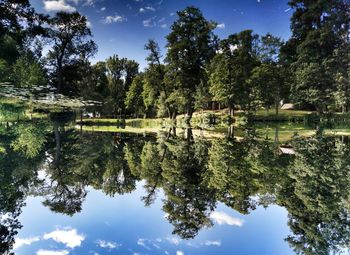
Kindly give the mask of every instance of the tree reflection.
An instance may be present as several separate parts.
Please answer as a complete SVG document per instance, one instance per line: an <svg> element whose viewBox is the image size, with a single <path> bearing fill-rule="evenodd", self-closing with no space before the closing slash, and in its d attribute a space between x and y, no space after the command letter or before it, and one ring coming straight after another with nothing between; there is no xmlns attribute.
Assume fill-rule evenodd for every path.
<svg viewBox="0 0 350 255"><path fill-rule="evenodd" d="M255 128L248 128L243 131L238 130L240 137L233 137L233 128L230 136L222 139L209 140L199 137L194 138L192 130L188 129L183 131L171 129L156 136L143 136L127 134L114 134L81 132L68 127L70 119L62 116L51 116L51 122L38 121L11 123L0 128L0 253L5 254L10 251L16 234L21 225L18 218L26 198L29 194L45 197L43 204L55 212L71 215L80 212L89 187L103 191L107 196L116 196L135 191L138 180L143 182L145 193L141 198L146 206L151 206L157 197L158 191L163 190L162 207L167 219L174 226L173 233L185 239L194 238L201 229L213 226L209 216L215 209L218 201L243 214L248 214L259 206L267 207L273 203L285 208L289 215L288 224L292 232L286 239L297 254L330 254L350 244L349 186L350 182L350 146L348 139L323 135L321 131L310 137L296 137L285 145L280 144L277 131L273 140L258 136ZM286 155L281 148L287 146L292 153ZM41 181L38 177L39 170L47 177Z"/></svg>
<svg viewBox="0 0 350 255"><path fill-rule="evenodd" d="M296 153L295 159L290 169L288 178L277 194L278 198L278 203L286 208L289 213L289 225L293 234L286 239L298 254L330 254L337 251L341 248L350 244L350 231L349 196L349 159L349 144L341 143L336 137L328 137L319 133L314 136L309 138L298 138L293 143Z"/></svg>
<svg viewBox="0 0 350 255"><path fill-rule="evenodd" d="M37 170L43 162L44 155L44 151L36 145L36 149L34 150L29 147L33 144L28 144L25 150L15 149L13 145L19 141L18 124L13 124L4 129L0 128L0 211L0 254L14 254L10 252L14 243L14 239L17 232L22 226L18 219L21 212L21 208L25 205L26 196L30 193L32 187L38 185ZM30 137L31 133L26 134ZM28 151L31 151L28 156Z"/></svg>

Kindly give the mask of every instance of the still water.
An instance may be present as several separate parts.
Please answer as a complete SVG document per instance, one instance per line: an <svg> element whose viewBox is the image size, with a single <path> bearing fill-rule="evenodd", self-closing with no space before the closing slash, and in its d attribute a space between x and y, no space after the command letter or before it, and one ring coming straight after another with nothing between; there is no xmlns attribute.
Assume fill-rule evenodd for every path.
<svg viewBox="0 0 350 255"><path fill-rule="evenodd" d="M278 139L279 133L275 131L272 138L260 133L253 127L240 128L239 136L234 135L218 137L195 135L197 130L185 129L164 129L155 133L104 132L84 130L74 123L72 114L52 113L44 118L22 119L18 117L0 123L0 254L6 254L11 251L19 255L36 254L41 255L96 254L231 254L243 255L254 254L282 255L297 254L329 254L338 253L349 254L348 249L350 242L350 205L349 192L350 144L347 137L327 134L321 129L309 135L301 136L295 131L291 138Z"/></svg>

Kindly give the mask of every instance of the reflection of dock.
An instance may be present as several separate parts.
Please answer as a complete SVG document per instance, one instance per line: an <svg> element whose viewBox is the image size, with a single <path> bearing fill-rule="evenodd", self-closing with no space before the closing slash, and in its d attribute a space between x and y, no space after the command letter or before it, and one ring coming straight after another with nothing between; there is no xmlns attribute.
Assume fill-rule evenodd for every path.
<svg viewBox="0 0 350 255"><path fill-rule="evenodd" d="M283 154L294 155L295 153L294 149L292 148L294 147L288 146L280 146L280 149L279 147L281 154Z"/></svg>

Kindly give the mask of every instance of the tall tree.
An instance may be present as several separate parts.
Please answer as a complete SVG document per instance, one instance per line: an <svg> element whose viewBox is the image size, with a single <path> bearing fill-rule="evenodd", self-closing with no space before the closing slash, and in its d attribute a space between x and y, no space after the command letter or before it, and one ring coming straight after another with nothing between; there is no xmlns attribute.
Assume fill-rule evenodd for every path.
<svg viewBox="0 0 350 255"><path fill-rule="evenodd" d="M285 78L285 74L283 66L279 62L279 54L282 43L281 39L273 36L270 33L265 36L261 37L260 44L258 48L259 52L258 53L261 64L253 69L251 77L249 79L249 83L256 92L257 100L262 103L265 108L268 109L274 105L276 114L277 116L279 108L279 103L283 96L288 96L289 89L286 85Z"/></svg>
<svg viewBox="0 0 350 255"><path fill-rule="evenodd" d="M169 118L176 118L176 111L171 105L169 101L169 97L172 91L172 87L171 84L165 82L165 76L166 72L165 67L161 62L162 56L160 49L158 45L155 41L151 39L145 46L145 49L149 51L149 54L146 59L149 65L147 69L145 78L147 83L145 84L147 88L144 93L146 99L153 101L154 105L158 98L158 103L164 102L167 113ZM164 98L164 100L159 100L160 98Z"/></svg>
<svg viewBox="0 0 350 255"><path fill-rule="evenodd" d="M334 52L341 44L344 35L349 29L350 16L349 15L349 3L345 0L332 0L328 1L322 0L313 1L303 0L293 0L288 3L295 10L291 20L292 36L291 40L295 48L295 53L293 66L295 77L292 89L294 100L299 103L300 102L310 104L316 108L319 113L327 111L329 106L334 103L334 93L336 90L336 84L334 77L337 67L334 63Z"/></svg>
<svg viewBox="0 0 350 255"><path fill-rule="evenodd" d="M120 58L116 55L114 55L107 59L106 63L107 71L108 85L110 93L108 99L108 104L112 112L116 114L120 114L125 113L125 104L126 94L133 81L133 79L137 76L138 72L138 63L132 60L129 60L125 58Z"/></svg>
<svg viewBox="0 0 350 255"><path fill-rule="evenodd" d="M47 20L46 16L37 14L34 9L30 4L30 0L1 0L0 3L0 57L6 60L10 65L14 62L19 55L19 50L23 50L25 40L29 37L35 37L36 35L40 35L45 34L45 30L42 25Z"/></svg>
<svg viewBox="0 0 350 255"><path fill-rule="evenodd" d="M233 115L235 106L240 105L242 109L247 109L250 103L251 89L249 84L248 86L248 80L254 67L257 65L256 52L256 48L257 36L250 30L246 30L236 34L231 35L226 39L221 41L219 51L212 61L209 68L210 82L210 91L213 95L215 100L228 104L230 115Z"/></svg>
<svg viewBox="0 0 350 255"><path fill-rule="evenodd" d="M167 37L167 46L168 50L166 60L170 67L169 70L170 75L176 79L172 81L175 83L179 93L182 94L185 99L184 106L186 114L189 120L191 119L194 108L195 92L202 82L206 77L204 67L213 56L216 49L216 37L213 33L216 23L206 20L199 9L191 6L186 8L182 11L178 11L178 19L172 24L170 33Z"/></svg>
<svg viewBox="0 0 350 255"><path fill-rule="evenodd" d="M125 103L127 110L128 110L133 113L136 114L137 117L141 115L145 112L145 109L142 95L143 89L143 75L140 75L136 76L128 90L126 94Z"/></svg>
<svg viewBox="0 0 350 255"><path fill-rule="evenodd" d="M88 26L86 17L81 15L77 12L70 13L58 12L54 18L52 18L50 22L52 26L50 33L53 43L53 47L48 53L48 59L54 68L54 73L56 77L56 82L58 93L63 92L65 88L65 80L64 67L73 64L82 59L86 59L95 54L97 47L95 43L89 38L92 36L90 28Z"/></svg>

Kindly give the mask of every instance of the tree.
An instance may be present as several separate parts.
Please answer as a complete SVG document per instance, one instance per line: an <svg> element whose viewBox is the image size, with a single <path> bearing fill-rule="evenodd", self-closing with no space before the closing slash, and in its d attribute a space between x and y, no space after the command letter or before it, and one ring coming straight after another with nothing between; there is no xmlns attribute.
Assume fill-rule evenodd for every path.
<svg viewBox="0 0 350 255"><path fill-rule="evenodd" d="M147 105L149 100L154 106L157 99L159 104L160 103L164 102L164 106L166 109L169 118L176 119L176 111L170 105L168 101L169 96L171 92L171 85L165 82L165 76L166 72L165 67L161 62L162 56L158 44L153 40L151 38L145 46L145 49L149 51L149 54L146 59L149 65L146 71L145 79L147 79L146 87L144 95ZM161 98L165 100L159 100Z"/></svg>
<svg viewBox="0 0 350 255"><path fill-rule="evenodd" d="M194 100L195 93L206 77L205 72L205 66L215 53L216 47L216 36L214 36L213 31L216 26L216 23L206 20L200 10L194 7L188 7L182 11L178 12L178 19L171 25L171 32L167 37L167 46L168 50L166 58L166 61L169 65L168 74L176 79L172 81L174 83L179 94L183 95L185 102L184 108L187 116L190 121L194 108Z"/></svg>
<svg viewBox="0 0 350 255"><path fill-rule="evenodd" d="M135 113L137 117L138 116L144 113L145 108L144 106L142 94L143 92L143 75L139 75L137 76L136 76L131 85L126 95L125 102L126 107L129 111Z"/></svg>
<svg viewBox="0 0 350 255"><path fill-rule="evenodd" d="M65 86L65 78L64 67L67 66L72 65L81 59L86 59L95 54L97 47L93 41L88 38L91 37L91 31L87 24L87 20L85 16L81 16L78 12L68 13L62 12L58 12L54 18L52 18L50 22L51 26L50 36L53 42L53 47L48 53L48 59L54 68L54 73L56 77L56 83L58 92L67 92Z"/></svg>
<svg viewBox="0 0 350 255"><path fill-rule="evenodd" d="M41 25L47 21L47 17L41 14L37 14L30 4L30 0L1 0L0 3L0 57L6 60L9 64L13 64L20 54L20 51L25 49L24 41L30 37L31 39L38 35L45 35L46 29Z"/></svg>
<svg viewBox="0 0 350 255"><path fill-rule="evenodd" d="M210 84L210 91L213 96L213 99L227 104L229 108L229 112L233 117L235 105L239 105L244 109L248 109L250 103L251 91L250 85L248 83L248 79L253 69L257 64L255 44L258 36L253 34L251 30L246 30L236 34L231 35L226 39L221 41L219 51L212 61L209 68Z"/></svg>
<svg viewBox="0 0 350 255"><path fill-rule="evenodd" d="M31 52L27 52L20 56L16 61L12 68L12 78L16 86L23 87L41 86L47 84L46 72L45 72L44 68L40 62L35 58Z"/></svg>
<svg viewBox="0 0 350 255"><path fill-rule="evenodd" d="M31 158L36 157L43 148L43 147L46 142L46 134L47 132L45 123L37 123L34 125L19 125L16 129L18 136L12 143L13 150L16 151L22 152L26 157Z"/></svg>
<svg viewBox="0 0 350 255"><path fill-rule="evenodd" d="M190 131L189 135L187 139L177 138L172 138L166 143L167 149L164 159L161 163L163 182L163 188L165 195L163 209L167 214L167 218L174 227L173 234L178 234L181 238L188 239L193 238L197 235L199 230L206 227L210 227L212 223L209 217L216 205L215 193L201 181L206 170L206 160L208 157L208 144L204 141L194 141Z"/></svg>
<svg viewBox="0 0 350 255"><path fill-rule="evenodd" d="M10 67L7 62L3 59L0 59L0 82L4 82L9 80L10 68Z"/></svg>
<svg viewBox="0 0 350 255"><path fill-rule="evenodd" d="M334 94L336 90L336 83L334 79L337 67L334 63L334 51L341 46L344 36L348 32L350 19L349 10L349 4L343 0L334 0L328 1L320 0L316 1L294 0L289 3L295 11L291 19L292 37L290 40L295 48L294 53L295 53L293 66L295 78L292 88L292 92L295 102L299 103L310 104L316 108L319 114L328 110L329 106L334 103Z"/></svg>
<svg viewBox="0 0 350 255"><path fill-rule="evenodd" d="M288 210L289 216L288 224L292 232L286 239L297 254L337 254L342 247L348 247L349 241L349 231L350 227L348 201L349 197L349 144L344 144L340 142L334 137L329 137L322 134L323 133L318 131L316 135L308 138L298 138L293 141L293 146L296 151L295 159L288 172L288 176L280 186L277 191L277 204L284 206Z"/></svg>
<svg viewBox="0 0 350 255"><path fill-rule="evenodd" d="M120 58L116 55L111 56L113 57L108 58L106 62L108 83L109 91L109 95L107 104L109 105L111 111L116 114L120 114L125 113L125 104L126 94L130 87L133 80L138 74L138 63L132 60L129 60L125 58Z"/></svg>
<svg viewBox="0 0 350 255"><path fill-rule="evenodd" d="M253 90L256 90L257 94L257 100L261 102L266 109L269 109L273 104L275 107L276 116L278 113L279 107L279 103L283 96L288 96L288 87L286 86L284 69L280 63L279 59L279 55L280 49L282 45L281 39L273 36L269 34L261 38L259 47L258 48L258 54L261 64L253 69L251 76L249 79L249 83Z"/></svg>

